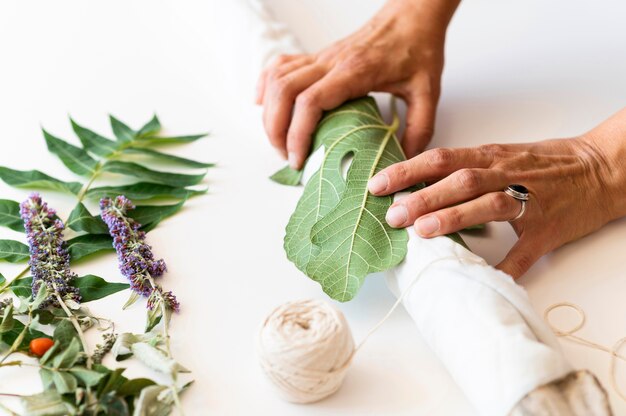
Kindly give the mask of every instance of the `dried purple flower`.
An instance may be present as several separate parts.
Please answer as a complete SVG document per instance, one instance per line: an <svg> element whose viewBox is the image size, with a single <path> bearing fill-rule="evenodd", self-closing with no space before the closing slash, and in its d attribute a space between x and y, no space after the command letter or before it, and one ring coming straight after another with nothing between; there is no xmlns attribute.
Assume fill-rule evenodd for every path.
<svg viewBox="0 0 626 416"><path fill-rule="evenodd" d="M46 285L51 292L57 291L62 298L79 302L81 298L78 289L70 285L76 276L70 269L69 264L70 258L63 239L64 223L56 217L56 212L45 203L37 193L33 193L20 206L20 211L27 234L30 250L30 259L29 264L33 278L32 285L32 296L36 296L42 284ZM41 304L41 308L53 305L59 306L55 295L51 295Z"/></svg>
<svg viewBox="0 0 626 416"><path fill-rule="evenodd" d="M165 292L158 284L150 295L147 302L147 308L150 310L160 307L161 302L164 302L167 307L175 312L179 312L180 309L180 305L175 295L171 291Z"/></svg>
<svg viewBox="0 0 626 416"><path fill-rule="evenodd" d="M114 198L101 198L100 205L102 218L109 228L110 234L113 238L113 244L118 255L120 271L130 280L132 290L144 296L150 296L155 290L149 279L161 276L167 270L163 259L155 260L151 248L145 241L145 233L140 230L141 225L127 215L128 211L136 208L131 201L124 196L118 196Z"/></svg>

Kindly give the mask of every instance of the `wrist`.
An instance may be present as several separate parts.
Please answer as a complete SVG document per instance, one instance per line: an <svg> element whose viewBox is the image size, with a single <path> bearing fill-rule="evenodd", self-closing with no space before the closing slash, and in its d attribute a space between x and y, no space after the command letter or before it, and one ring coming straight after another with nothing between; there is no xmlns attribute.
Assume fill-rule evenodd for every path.
<svg viewBox="0 0 626 416"><path fill-rule="evenodd" d="M595 156L597 169L602 172L601 183L607 195L607 206L611 216L610 220L626 216L626 108L625 108L589 132L581 136L580 140Z"/></svg>
<svg viewBox="0 0 626 416"><path fill-rule="evenodd" d="M406 19L409 25L413 26L417 32L426 32L443 39L451 19L461 0L388 0L380 13L380 17L392 17Z"/></svg>

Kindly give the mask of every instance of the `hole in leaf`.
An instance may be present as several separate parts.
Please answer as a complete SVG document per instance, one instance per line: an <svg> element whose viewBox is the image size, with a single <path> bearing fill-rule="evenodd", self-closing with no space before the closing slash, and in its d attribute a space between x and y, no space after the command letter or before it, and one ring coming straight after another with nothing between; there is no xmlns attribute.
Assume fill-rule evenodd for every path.
<svg viewBox="0 0 626 416"><path fill-rule="evenodd" d="M341 165L342 176L344 180L345 182L347 179L347 173L352 163L354 156L354 152L349 152L342 158Z"/></svg>

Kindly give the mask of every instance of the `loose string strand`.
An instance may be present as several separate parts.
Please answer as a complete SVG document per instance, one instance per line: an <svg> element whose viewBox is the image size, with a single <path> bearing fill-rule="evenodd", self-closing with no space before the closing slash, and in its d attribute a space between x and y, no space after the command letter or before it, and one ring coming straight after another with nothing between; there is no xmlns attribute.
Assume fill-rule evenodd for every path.
<svg viewBox="0 0 626 416"><path fill-rule="evenodd" d="M574 334L583 328L586 322L586 315L583 309L578 305L568 302L559 302L548 307L544 312L544 319L556 336L566 339L570 341L589 348L605 352L610 354L610 366L609 371L611 387L622 400L626 401L626 394L621 390L617 381L617 360L626 361L626 356L619 353L626 342L626 337L621 338L614 344L612 348L581 337ZM550 319L550 313L560 308L569 308L574 310L578 313L580 320L574 327L568 330L562 330L552 323Z"/></svg>

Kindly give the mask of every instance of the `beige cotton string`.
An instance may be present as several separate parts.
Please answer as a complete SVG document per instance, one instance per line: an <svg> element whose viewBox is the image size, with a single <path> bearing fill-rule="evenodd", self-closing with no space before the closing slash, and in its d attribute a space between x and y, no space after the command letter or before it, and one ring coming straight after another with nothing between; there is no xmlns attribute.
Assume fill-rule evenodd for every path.
<svg viewBox="0 0 626 416"><path fill-rule="evenodd" d="M348 324L342 312L334 306L323 300L305 300L285 303L272 311L262 324L257 339L257 353L263 370L285 400L297 403L311 403L322 399L334 393L340 388L353 357L369 338L393 313L413 286L427 269L440 262L449 260L472 261L455 256L438 258L426 265L403 292L382 319L370 329L362 341L355 348L353 338Z"/></svg>
<svg viewBox="0 0 626 416"><path fill-rule="evenodd" d="M617 358L626 362L626 357L620 354L620 351L626 342L626 337L620 339L614 344L612 348L599 344L576 335L574 334L582 329L586 322L586 315L580 306L567 302L560 302L547 308L544 313L544 319L551 328L555 335L595 350L603 351L610 354L610 380L612 389L617 393L622 400L626 401L626 395L621 390L617 382L616 376ZM562 330L555 326L549 319L551 312L560 308L569 308L575 310L580 317L580 321L569 330Z"/></svg>

